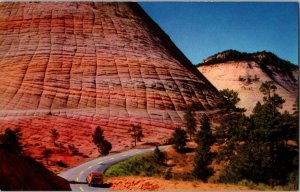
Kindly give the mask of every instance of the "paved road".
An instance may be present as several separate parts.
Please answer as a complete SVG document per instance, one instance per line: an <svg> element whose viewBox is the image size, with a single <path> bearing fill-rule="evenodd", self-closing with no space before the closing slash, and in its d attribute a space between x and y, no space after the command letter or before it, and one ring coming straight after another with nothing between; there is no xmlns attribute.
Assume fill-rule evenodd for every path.
<svg viewBox="0 0 300 192"><path fill-rule="evenodd" d="M98 171L102 172L112 165L118 162L126 159L130 157L149 152L154 151L155 148L152 148L148 149L135 149L123 152L117 154L109 155L104 157L100 157L91 161L85 163L61 173L58 175L68 180L71 184L70 184L73 191L108 191L109 189L110 188L89 187L86 182L86 178L89 173L94 171ZM163 150L168 146L161 146L160 149Z"/></svg>

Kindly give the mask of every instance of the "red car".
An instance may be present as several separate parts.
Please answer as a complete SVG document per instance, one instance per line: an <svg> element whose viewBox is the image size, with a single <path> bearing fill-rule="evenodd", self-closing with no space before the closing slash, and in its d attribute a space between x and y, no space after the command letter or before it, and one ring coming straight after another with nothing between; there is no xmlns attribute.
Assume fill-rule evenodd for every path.
<svg viewBox="0 0 300 192"><path fill-rule="evenodd" d="M104 176L103 178L103 173L99 172L92 172L87 176L86 180L89 186L98 185L102 185L104 183L103 180Z"/></svg>

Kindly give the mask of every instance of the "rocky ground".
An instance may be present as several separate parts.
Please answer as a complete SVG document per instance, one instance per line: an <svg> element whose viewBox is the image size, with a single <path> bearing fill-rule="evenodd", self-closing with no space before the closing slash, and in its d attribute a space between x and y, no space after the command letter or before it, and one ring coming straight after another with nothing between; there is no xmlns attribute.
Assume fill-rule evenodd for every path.
<svg viewBox="0 0 300 192"><path fill-rule="evenodd" d="M220 172L224 167L224 165L214 163L210 166L215 170L215 174L208 179L208 183L204 183L196 180L190 175L193 169L193 166L195 153L194 151L197 146L196 142L188 142L186 148L185 152L181 153L176 152L172 146L166 148L165 152L167 159L166 164L172 168L172 178L169 180L164 179L163 176L149 177L136 176L118 177L113 177L109 178L104 182L112 183L112 189L119 190L249 190L250 188L243 186L222 184L216 183ZM218 147L213 146L211 151L216 151Z"/></svg>
<svg viewBox="0 0 300 192"><path fill-rule="evenodd" d="M214 191L221 190L249 190L249 188L244 186L228 185L222 184L204 183L196 181L189 181L169 180L165 180L161 178L147 177L135 177L132 176L128 177L120 177L110 178L106 181L109 183L113 183L111 189L116 190L150 190L148 191L155 190L216 190Z"/></svg>

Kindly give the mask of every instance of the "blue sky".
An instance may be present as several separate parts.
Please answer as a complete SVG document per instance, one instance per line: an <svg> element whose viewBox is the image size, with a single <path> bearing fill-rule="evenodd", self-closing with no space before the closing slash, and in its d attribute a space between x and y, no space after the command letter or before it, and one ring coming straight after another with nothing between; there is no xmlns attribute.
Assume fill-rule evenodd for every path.
<svg viewBox="0 0 300 192"><path fill-rule="evenodd" d="M239 2L180 2L139 2L143 8L160 26L170 37L173 41L194 64L200 63L203 59L216 53L229 49L235 49L242 52L271 51L283 59L288 60L295 64L298 64L298 2L278 3L264 2Z"/></svg>

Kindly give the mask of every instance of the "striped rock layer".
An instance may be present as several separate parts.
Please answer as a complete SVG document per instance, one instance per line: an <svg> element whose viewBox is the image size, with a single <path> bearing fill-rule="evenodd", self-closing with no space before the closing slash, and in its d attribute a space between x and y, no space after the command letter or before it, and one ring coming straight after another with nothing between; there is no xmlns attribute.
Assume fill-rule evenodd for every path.
<svg viewBox="0 0 300 192"><path fill-rule="evenodd" d="M94 3L64 2L38 3L34 2L26 3L0 3L0 129L20 127L23 133L23 141L33 147L51 144L50 129L56 129L60 134L59 142L63 144L74 144L85 153L94 148L91 137L93 130L98 125L104 129L106 138L113 143L113 148L118 149L128 145L129 137L127 131L131 124L140 124L144 131L146 141L160 140L169 134L177 126L182 126L184 110L187 105L194 104L197 108L196 116L214 111L217 97L217 91L209 82L190 62L151 18L135 3Z"/></svg>

